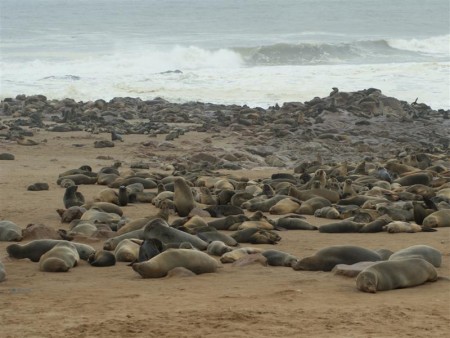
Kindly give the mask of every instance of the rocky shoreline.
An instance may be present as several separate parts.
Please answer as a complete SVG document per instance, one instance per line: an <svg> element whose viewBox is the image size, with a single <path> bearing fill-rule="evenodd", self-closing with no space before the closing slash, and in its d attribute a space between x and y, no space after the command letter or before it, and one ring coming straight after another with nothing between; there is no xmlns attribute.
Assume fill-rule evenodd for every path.
<svg viewBox="0 0 450 338"><path fill-rule="evenodd" d="M371 88L355 92L341 92L335 87L327 98L315 98L306 102L290 102L265 108L195 102L179 104L169 102L161 98L142 100L138 98L115 98L108 102L101 99L87 102L77 102L72 99L50 100L43 95L26 96L21 94L13 98L6 98L1 102L0 117L0 140L21 142L25 145L32 145L33 134L41 129L58 132L84 131L94 134L111 133L111 140L98 140L94 147L114 147L114 141L126 140L126 134L147 134L150 141L141 143L140 147L154 150L152 159L178 165L186 170L211 169L247 169L264 166L293 169L298 172L317 160L332 163L347 161L355 163L361 161L382 161L394 157L401 158L413 153L449 154L450 139L447 133L450 129L449 110L434 110L424 103L408 103L382 94L380 90ZM238 149L229 149L209 147L207 138L199 147L193 147L175 157L158 156L158 149L174 148L172 141L182 135L189 132L213 134L212 138L239 138L245 140L245 146ZM152 138L159 134L166 134L164 142L157 142Z"/></svg>

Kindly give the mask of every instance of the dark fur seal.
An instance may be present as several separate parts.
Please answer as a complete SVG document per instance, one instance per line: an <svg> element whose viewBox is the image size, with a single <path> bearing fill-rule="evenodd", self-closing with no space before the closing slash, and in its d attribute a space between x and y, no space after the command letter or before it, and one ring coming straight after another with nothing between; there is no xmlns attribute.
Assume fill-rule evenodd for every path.
<svg viewBox="0 0 450 338"><path fill-rule="evenodd" d="M67 209L73 206L81 206L86 202L82 193L77 191L78 187L77 185L73 185L75 186L70 186L66 188L63 198L63 202L66 209Z"/></svg>
<svg viewBox="0 0 450 338"><path fill-rule="evenodd" d="M188 216L191 210L196 206L194 198L190 187L182 177L176 177L174 180L174 203L176 210L180 217L184 217Z"/></svg>
<svg viewBox="0 0 450 338"><path fill-rule="evenodd" d="M359 223L348 220L344 220L342 221L323 225L319 227L319 232L324 233L355 233L360 232L364 225L363 223Z"/></svg>
<svg viewBox="0 0 450 338"><path fill-rule="evenodd" d="M140 246L139 250L138 261L138 262L142 262L147 261L151 259L159 254L164 251L163 243L159 240L155 238L148 238L150 239L145 239Z"/></svg>
<svg viewBox="0 0 450 338"><path fill-rule="evenodd" d="M116 263L116 258L114 254L112 252L103 250L98 250L100 251L97 251L88 258L88 261L91 266L97 267L101 267L114 266Z"/></svg>
<svg viewBox="0 0 450 338"><path fill-rule="evenodd" d="M330 271L338 264L352 264L363 261L377 261L381 260L380 255L374 251L362 247L347 245L338 245L321 249L312 256L306 257L298 261L293 267L294 270L323 271Z"/></svg>
<svg viewBox="0 0 450 338"><path fill-rule="evenodd" d="M300 218L295 217L286 217L282 218L279 218L276 222L276 227L278 228L282 228L288 230L315 230L319 229L316 226L312 225L305 220Z"/></svg>

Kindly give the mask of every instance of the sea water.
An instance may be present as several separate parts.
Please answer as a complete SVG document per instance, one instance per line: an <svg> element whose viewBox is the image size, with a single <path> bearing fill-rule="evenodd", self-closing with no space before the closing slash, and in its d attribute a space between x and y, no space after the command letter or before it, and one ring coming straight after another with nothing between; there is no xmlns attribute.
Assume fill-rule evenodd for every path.
<svg viewBox="0 0 450 338"><path fill-rule="evenodd" d="M342 91L354 91L372 87L381 89L384 94L410 102L417 99L436 108L450 109L450 1L444 0L166 0L0 0L0 98L24 94L41 94L58 99L69 97L83 101L102 98L107 100L119 96L139 97L145 100L160 96L172 102L197 101L267 107L276 103L311 100L314 96L325 97L336 86Z"/></svg>

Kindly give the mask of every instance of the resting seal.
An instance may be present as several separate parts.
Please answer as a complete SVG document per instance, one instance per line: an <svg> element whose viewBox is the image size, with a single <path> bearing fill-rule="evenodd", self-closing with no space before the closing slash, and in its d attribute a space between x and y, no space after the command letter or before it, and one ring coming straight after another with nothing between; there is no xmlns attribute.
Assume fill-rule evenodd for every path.
<svg viewBox="0 0 450 338"><path fill-rule="evenodd" d="M133 270L140 274L144 278L160 278L166 276L169 271L177 267L183 267L197 274L208 273L215 272L220 266L218 262L207 254L201 251L185 249L169 249L163 252L149 260L145 262L132 264Z"/></svg>
<svg viewBox="0 0 450 338"><path fill-rule="evenodd" d="M389 258L389 260L395 260L411 258L420 258L425 260L431 264L436 267L440 267L442 260L442 256L441 252L434 248L430 246L424 245L415 245L398 251L392 254Z"/></svg>
<svg viewBox="0 0 450 338"><path fill-rule="evenodd" d="M76 248L72 243L65 241L61 241L48 251L41 256L39 262L39 267L41 271L50 272L67 272L70 268L74 267L79 263L80 257Z"/></svg>
<svg viewBox="0 0 450 338"><path fill-rule="evenodd" d="M360 290L366 292L375 293L378 291L383 291L420 285L428 281L432 282L437 280L438 278L437 272L433 266L433 265L422 259L416 258L409 258L411 259L392 260L380 262L363 270L356 278L356 287Z"/></svg>
<svg viewBox="0 0 450 338"><path fill-rule="evenodd" d="M424 218L422 226L432 228L437 227L450 227L450 209L444 209L434 212L426 217Z"/></svg>
<svg viewBox="0 0 450 338"><path fill-rule="evenodd" d="M262 252L262 254L267 260L267 264L271 266L281 266L290 267L298 261L298 258L288 253L276 250L266 250Z"/></svg>
<svg viewBox="0 0 450 338"><path fill-rule="evenodd" d="M100 251L97 251L89 257L88 262L89 262L91 266L99 267L114 266L116 263L116 258L114 254L108 251L102 250L98 250Z"/></svg>
<svg viewBox="0 0 450 338"><path fill-rule="evenodd" d="M399 221L393 221L383 227L383 230L388 232L389 233L402 233L400 232L411 233L420 232L422 231L422 227L416 224L407 222Z"/></svg>
<svg viewBox="0 0 450 338"><path fill-rule="evenodd" d="M313 256L305 257L292 266L294 270L323 271L330 271L338 264L348 264L348 265L363 261L377 261L381 260L380 255L375 251L356 246L346 245L338 245L324 248L315 253Z"/></svg>
<svg viewBox="0 0 450 338"><path fill-rule="evenodd" d="M21 241L22 239L22 229L14 223L10 221L4 220L5 221L0 221L0 241Z"/></svg>
<svg viewBox="0 0 450 338"><path fill-rule="evenodd" d="M235 249L231 248L233 247L227 246L224 242L216 240L209 243L207 249L207 253L214 256L221 256L227 252L233 251Z"/></svg>
<svg viewBox="0 0 450 338"><path fill-rule="evenodd" d="M164 251L164 247L162 242L157 239L147 239L142 242L139 248L138 261L138 262L142 262L147 261L152 258L156 256L160 253Z"/></svg>
<svg viewBox="0 0 450 338"><path fill-rule="evenodd" d="M119 242L115 249L114 254L117 261L122 262L133 262L137 260L139 256L140 246L135 240L127 239L123 239L123 240Z"/></svg>
<svg viewBox="0 0 450 338"><path fill-rule="evenodd" d="M77 191L78 187L77 185L73 185L66 188L63 198L63 202L66 209L67 209L73 206L82 206L85 202L84 195L83 197L82 193Z"/></svg>
<svg viewBox="0 0 450 338"><path fill-rule="evenodd" d="M4 267L4 266L0 260L0 282L4 281L6 278L6 273Z"/></svg>
<svg viewBox="0 0 450 338"><path fill-rule="evenodd" d="M9 256L18 259L22 259L27 258L34 262L38 262L43 254L44 254L55 246L59 243L64 243L68 241L60 240L42 239L40 240L35 240L27 243L23 245L15 244L9 245L6 249ZM74 242L69 242L76 247L79 257L83 260L87 260L91 254L95 252L94 248L88 245Z"/></svg>
<svg viewBox="0 0 450 338"><path fill-rule="evenodd" d="M207 243L198 237L184 232L170 227L168 225L164 220L160 219L155 219L150 222L145 226L144 231L144 239L156 238L165 244L172 243L176 243L180 244L183 242L187 242L191 243L194 247L200 250L206 250L207 246Z"/></svg>
<svg viewBox="0 0 450 338"><path fill-rule="evenodd" d="M324 233L355 233L360 232L360 231L364 225L363 223L359 223L348 220L344 220L342 221L323 225L319 227L319 232Z"/></svg>

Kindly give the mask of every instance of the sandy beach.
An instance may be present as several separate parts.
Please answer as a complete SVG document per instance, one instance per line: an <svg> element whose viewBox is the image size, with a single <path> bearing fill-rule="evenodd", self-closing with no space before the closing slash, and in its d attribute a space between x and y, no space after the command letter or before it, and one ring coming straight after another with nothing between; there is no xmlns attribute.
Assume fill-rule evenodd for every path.
<svg viewBox="0 0 450 338"><path fill-rule="evenodd" d="M0 257L8 276L0 285L1 310L1 337L234 337L446 337L449 331L450 307L450 281L443 279L417 287L370 294L357 291L354 278L338 276L330 272L295 271L287 267L273 267L256 264L236 268L227 263L216 273L181 278L143 279L124 262L112 267L94 268L84 261L67 273L40 273L37 263L9 258L5 249L10 243L0 241ZM95 171L120 159L125 169L132 162L149 160L151 152L141 144L149 140L148 135L126 135L123 142L116 142L113 148L98 149L93 147L94 140L109 139L109 133L93 134L81 131L60 133L38 130L32 139L39 144L32 146L24 146L8 140L1 140L1 151L14 154L15 161L2 161L0 170L1 194L1 219L11 220L23 228L32 223L41 223L57 229L67 229L68 224L62 224L55 210L63 207L62 197L65 190L55 183L59 173L88 163ZM450 261L450 228L439 228L437 232L389 234L385 232L370 234L328 234L315 231L284 231L279 233L282 239L277 245L259 245L264 248L275 248L300 257L308 256L327 245L352 244L372 249L385 248L393 251L417 244L430 245L443 253L443 265L437 269L440 276L449 277ZM207 147L231 147L237 139L233 137L213 138L214 134L190 132L172 141L174 148L169 150L152 149L152 153L168 152L174 156L203 145L205 139L213 140ZM134 219L157 210L152 204L140 203L123 207L124 215ZM284 172L279 169L266 167L252 170L232 171L234 175L242 175L253 179L270 177L273 172ZM97 185L80 185L79 189L88 200L104 187ZM27 186L36 182L48 182L49 191L26 191ZM166 164L149 161L151 170L170 174ZM314 225L329 224L330 220L305 216ZM103 241L86 240L97 249L102 248ZM156 141L164 142L164 135L157 135ZM171 213L170 220L176 219L178 215ZM231 171L222 170L224 175Z"/></svg>

